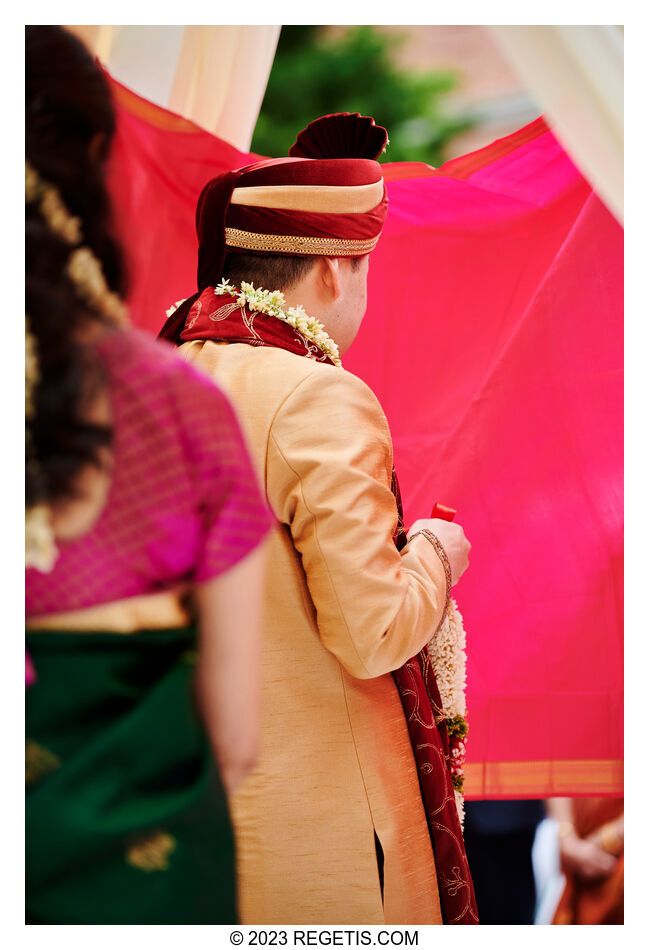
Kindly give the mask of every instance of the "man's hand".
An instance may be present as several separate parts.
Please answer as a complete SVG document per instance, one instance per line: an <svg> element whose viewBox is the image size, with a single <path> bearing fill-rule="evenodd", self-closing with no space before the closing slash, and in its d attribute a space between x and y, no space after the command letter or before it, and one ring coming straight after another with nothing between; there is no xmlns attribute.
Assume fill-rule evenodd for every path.
<svg viewBox="0 0 649 950"><path fill-rule="evenodd" d="M451 569L452 584L455 585L469 565L469 553L471 546L465 535L463 528L454 522L450 522L440 519L419 519L412 526L408 534L408 538L421 529L427 529L436 535L443 547L448 558Z"/></svg>

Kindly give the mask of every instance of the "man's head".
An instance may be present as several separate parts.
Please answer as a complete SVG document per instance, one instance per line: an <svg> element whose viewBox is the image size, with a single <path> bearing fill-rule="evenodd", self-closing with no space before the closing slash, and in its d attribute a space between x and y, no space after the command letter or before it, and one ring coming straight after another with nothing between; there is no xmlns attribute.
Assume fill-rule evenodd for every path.
<svg viewBox="0 0 649 950"><path fill-rule="evenodd" d="M368 117L345 113L316 119L300 134L285 159L270 159L229 172L208 182L200 196L196 216L199 250L197 282L199 293L225 278L235 285L243 280L268 290L282 290L290 307L300 303L308 313L319 319L343 352L354 339L365 311L368 256L378 241L387 211L387 195L380 165L376 160L387 144L387 132ZM189 298L164 328L163 335L176 340L193 299Z"/></svg>

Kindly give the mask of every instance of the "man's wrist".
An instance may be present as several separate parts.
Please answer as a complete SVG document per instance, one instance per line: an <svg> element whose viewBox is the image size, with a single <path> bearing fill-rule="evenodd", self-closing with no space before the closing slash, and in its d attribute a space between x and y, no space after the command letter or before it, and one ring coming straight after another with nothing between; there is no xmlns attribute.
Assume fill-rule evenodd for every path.
<svg viewBox="0 0 649 950"><path fill-rule="evenodd" d="M427 528L421 528L408 537L408 544L416 537L420 535L424 536L434 549L441 561L444 569L446 583L445 604L440 623L442 623L446 615L450 601L452 582L452 574L449 560L439 538Z"/></svg>

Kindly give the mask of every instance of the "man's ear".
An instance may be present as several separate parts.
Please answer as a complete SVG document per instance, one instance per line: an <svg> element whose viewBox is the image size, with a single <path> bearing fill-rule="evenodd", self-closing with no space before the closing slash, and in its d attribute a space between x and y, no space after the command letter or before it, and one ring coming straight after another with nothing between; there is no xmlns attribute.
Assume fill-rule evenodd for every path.
<svg viewBox="0 0 649 950"><path fill-rule="evenodd" d="M323 257L318 260L319 268L318 277L321 291L325 296L328 303L332 303L342 295L342 284L339 258L333 258Z"/></svg>

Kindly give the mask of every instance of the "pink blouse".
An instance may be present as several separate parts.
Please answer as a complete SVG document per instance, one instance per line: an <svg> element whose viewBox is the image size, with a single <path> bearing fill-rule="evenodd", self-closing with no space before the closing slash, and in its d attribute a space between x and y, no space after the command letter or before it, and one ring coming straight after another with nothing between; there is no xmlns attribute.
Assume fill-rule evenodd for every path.
<svg viewBox="0 0 649 950"><path fill-rule="evenodd" d="M26 570L26 611L29 616L72 610L168 589L184 582L205 582L234 565L258 544L271 524L236 417L226 396L209 379L184 362L172 348L137 330L113 332L102 341L98 349L106 370L113 415L114 441L114 469L107 504L91 531L76 541L59 544L60 555L52 572L43 574L34 569Z"/></svg>

